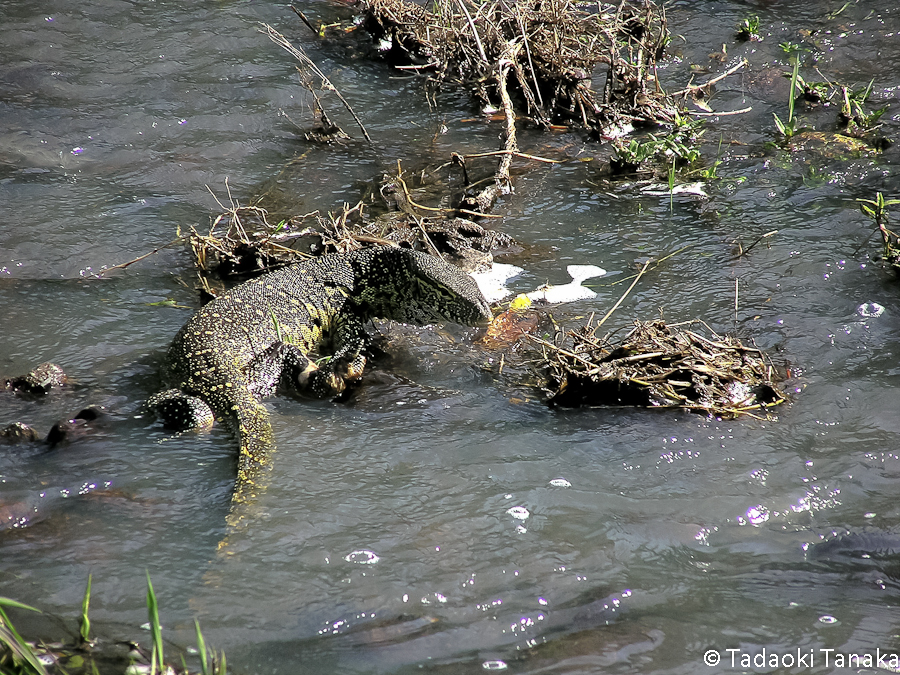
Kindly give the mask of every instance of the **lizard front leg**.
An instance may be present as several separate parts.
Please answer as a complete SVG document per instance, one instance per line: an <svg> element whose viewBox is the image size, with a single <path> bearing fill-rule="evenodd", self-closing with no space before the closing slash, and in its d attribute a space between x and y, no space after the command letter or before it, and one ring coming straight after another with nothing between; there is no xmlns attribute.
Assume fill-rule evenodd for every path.
<svg viewBox="0 0 900 675"><path fill-rule="evenodd" d="M342 393L350 382L358 381L362 377L366 363L366 357L363 352L369 339L362 322L355 315L345 315L337 318L333 342L335 350L330 360L324 365L308 374L308 388L318 395L323 396L336 395Z"/></svg>

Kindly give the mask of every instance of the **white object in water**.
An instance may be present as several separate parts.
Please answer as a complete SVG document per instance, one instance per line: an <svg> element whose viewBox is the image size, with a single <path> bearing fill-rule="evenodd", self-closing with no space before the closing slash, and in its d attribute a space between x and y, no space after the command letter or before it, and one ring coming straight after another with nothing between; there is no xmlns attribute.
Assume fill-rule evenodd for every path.
<svg viewBox="0 0 900 675"><path fill-rule="evenodd" d="M710 198L705 189L705 184L701 182L690 183L674 185L670 191L668 185L658 183L647 185L641 188L641 192L646 195L653 196L664 196L681 194L685 194L705 198Z"/></svg>
<svg viewBox="0 0 900 675"><path fill-rule="evenodd" d="M484 272L475 272L470 274L475 280L486 300L490 303L496 302L512 294L512 292L505 284L508 280L517 276L524 271L522 268L512 265L499 263L492 263L490 269Z"/></svg>
<svg viewBox="0 0 900 675"><path fill-rule="evenodd" d="M869 302L861 304L857 309L857 313L862 317L867 318L873 318L881 316L885 310L883 306L875 302L867 303Z"/></svg>
<svg viewBox="0 0 900 675"><path fill-rule="evenodd" d="M544 285L526 295L534 302L540 302L550 304L556 304L594 298L597 294L593 291L581 285L584 280L599 277L606 275L606 270L594 265L568 265L567 270L573 281L568 284L555 286L551 285Z"/></svg>

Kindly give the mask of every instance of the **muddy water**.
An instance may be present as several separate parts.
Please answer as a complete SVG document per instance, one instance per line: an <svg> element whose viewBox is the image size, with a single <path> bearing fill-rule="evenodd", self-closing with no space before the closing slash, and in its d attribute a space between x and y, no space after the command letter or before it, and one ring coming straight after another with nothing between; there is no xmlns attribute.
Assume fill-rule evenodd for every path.
<svg viewBox="0 0 900 675"><path fill-rule="evenodd" d="M158 388L161 354L191 310L152 304L165 300L196 307L186 252L170 249L100 281L88 272L136 257L175 238L177 228L206 227L218 207L208 191L245 200L296 156L305 155L278 179L306 212L354 202L381 170L442 164L453 150L492 147L500 128L478 118L463 96L447 92L430 110L418 84L363 59L353 43L320 43L283 7L240 3L0 3L4 26L0 62L0 370L16 374L48 358L63 365L75 380L70 390L37 402L2 398L0 421L26 420L42 430L91 402L113 412L94 435L48 455L15 448L0 452L0 500L33 526L0 535L0 593L72 618L88 574L94 575L93 625L104 636L142 638L145 570L154 577L166 635L181 646L192 642L194 616L237 673L452 671L696 673L741 671L741 658L797 659L796 672L831 670L839 655L899 651L897 559L808 551L810 543L849 530L898 531L900 286L875 260L878 247L855 199L900 196L897 149L859 157L775 151L772 113L787 116L783 41L804 41L803 77L863 87L874 77L873 109L887 104L883 133L900 137L898 10L889 2L858 4L829 19L840 3L809 5L677 2L668 10L674 53L660 75L673 88L746 57L750 66L718 87L713 108L751 112L709 119L704 151L711 162L721 141L719 179L703 185L708 197L642 195L636 187L603 184L599 169L605 150L577 135L521 135L523 149L573 160L554 167L524 165L498 225L528 246L516 291L565 280L567 263L599 264L612 273L595 286L599 297L553 310L563 324L611 306L637 262L692 246L646 277L612 319L618 329L633 318L704 319L714 328L754 339L795 374L793 402L770 421L720 421L687 414L630 410L551 411L508 379L487 374L470 330L391 330L391 360L381 362L353 400L344 404L279 399L270 402L279 449L268 489L239 527L226 527L234 447L225 431L173 438L139 414L140 403ZM271 23L306 49L355 107L375 140L370 148L336 106L333 113L356 140L337 149L306 145L279 111L308 126L311 114L289 57L256 31L258 20ZM761 16L763 42L738 44L732 26L750 13ZM835 106L798 112L810 126L831 130ZM312 17L329 21L347 10L324 3L300 3ZM741 258L734 253L774 229L779 232ZM710 649L722 658L713 668L702 661ZM726 43L725 62L710 59Z"/></svg>

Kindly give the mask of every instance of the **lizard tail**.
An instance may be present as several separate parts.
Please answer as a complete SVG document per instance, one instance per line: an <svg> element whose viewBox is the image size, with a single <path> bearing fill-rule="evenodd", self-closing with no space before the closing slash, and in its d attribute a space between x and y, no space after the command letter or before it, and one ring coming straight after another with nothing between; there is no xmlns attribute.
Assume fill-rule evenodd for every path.
<svg viewBox="0 0 900 675"><path fill-rule="evenodd" d="M235 432L239 440L239 449L236 486L232 503L252 502L257 492L263 487L259 481L270 465L271 455L275 448L272 430L267 409L248 392L248 398L235 407L234 412L236 424Z"/></svg>
<svg viewBox="0 0 900 675"><path fill-rule="evenodd" d="M275 448L268 410L248 391L232 409L232 414L229 421L239 441L239 451L237 465L237 476L229 513L225 519L230 533L219 542L218 549L221 555L228 548L231 535L245 529L258 520L260 514L256 506L257 500L266 489L272 454Z"/></svg>

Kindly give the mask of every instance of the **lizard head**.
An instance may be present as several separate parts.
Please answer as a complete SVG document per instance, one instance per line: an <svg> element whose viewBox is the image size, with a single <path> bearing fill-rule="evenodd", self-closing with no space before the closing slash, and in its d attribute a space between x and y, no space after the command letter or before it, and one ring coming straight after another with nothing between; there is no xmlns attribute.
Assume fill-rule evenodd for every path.
<svg viewBox="0 0 900 675"><path fill-rule="evenodd" d="M421 325L444 320L471 326L486 325L492 318L491 309L473 278L459 268L435 256L405 248L379 248L371 260L372 269L366 277L383 285L381 289L374 288L369 284L369 297L380 296L376 316Z"/></svg>

